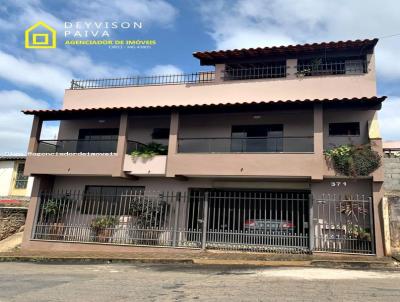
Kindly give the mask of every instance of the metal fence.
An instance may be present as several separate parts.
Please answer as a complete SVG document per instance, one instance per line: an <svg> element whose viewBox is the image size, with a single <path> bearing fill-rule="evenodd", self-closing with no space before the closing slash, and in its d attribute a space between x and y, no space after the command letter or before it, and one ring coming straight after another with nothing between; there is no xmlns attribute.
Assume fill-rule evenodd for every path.
<svg viewBox="0 0 400 302"><path fill-rule="evenodd" d="M82 152L87 153L87 152L94 153L105 153L116 152L117 144L117 139L85 139L71 140L39 140L37 153L78 153Z"/></svg>
<svg viewBox="0 0 400 302"><path fill-rule="evenodd" d="M324 194L319 198L313 199L313 214L314 218L313 225L314 238L313 249L315 251L353 253L374 254L374 237L373 218L372 199L363 195L347 195L343 196L331 194Z"/></svg>
<svg viewBox="0 0 400 302"><path fill-rule="evenodd" d="M117 195L98 195L75 192L41 193L33 239L78 242L96 242L112 244L121 244L223 249L288 252L308 252L308 193L241 192L217 192L193 191L189 194L176 192L145 192L141 190L127 192Z"/></svg>
<svg viewBox="0 0 400 302"><path fill-rule="evenodd" d="M368 69L368 64L366 60L347 60L343 61L323 62L323 60L311 62L307 61L303 62L300 61L297 67L297 76L309 76L332 75L341 75L346 74L353 75L367 73Z"/></svg>
<svg viewBox="0 0 400 302"><path fill-rule="evenodd" d="M228 67L223 71L224 76L224 80L241 80L252 79L275 78L279 78L286 77L287 73L287 65L272 65L270 66L263 66L243 68L235 67Z"/></svg>
<svg viewBox="0 0 400 302"><path fill-rule="evenodd" d="M127 87L144 86L166 85L181 84L192 84L210 82L215 79L215 73L210 71L211 72L201 72L186 74L167 75L145 76L130 77L124 78L100 79L76 80L72 80L70 89L76 90L77 89L109 88Z"/></svg>
<svg viewBox="0 0 400 302"><path fill-rule="evenodd" d="M261 152L259 153L288 152L313 152L313 136L304 136L300 137L260 137L238 138L231 137L221 138L223 137L215 138L178 138L178 152L183 153L210 153L214 152L229 153L254 153Z"/></svg>
<svg viewBox="0 0 400 302"><path fill-rule="evenodd" d="M341 198L331 195L315 199L311 202L309 192L304 191L292 192L281 192L245 190L191 190L187 193L173 192L150 192L140 189L123 192L117 195L99 195L77 192L41 193L32 235L35 240L52 240L72 242L92 242L108 244L175 247L287 253L307 253L314 251L374 254L371 199L358 196Z"/></svg>

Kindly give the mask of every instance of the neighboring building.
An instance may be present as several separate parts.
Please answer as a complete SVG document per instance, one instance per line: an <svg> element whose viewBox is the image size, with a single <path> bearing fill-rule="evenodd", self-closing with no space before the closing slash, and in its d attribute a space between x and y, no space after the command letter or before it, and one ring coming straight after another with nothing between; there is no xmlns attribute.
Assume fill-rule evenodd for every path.
<svg viewBox="0 0 400 302"><path fill-rule="evenodd" d="M0 202L12 202L20 200L28 200L31 195L32 186L33 182L33 177L28 177L24 175L25 161L25 156L0 156Z"/></svg>
<svg viewBox="0 0 400 302"><path fill-rule="evenodd" d="M383 148L385 157L400 157L400 141L384 141L383 144Z"/></svg>
<svg viewBox="0 0 400 302"><path fill-rule="evenodd" d="M34 116L25 173L36 177L28 214L23 249L108 250L113 251L129 250L129 245L143 245L287 252L344 252L383 255L383 244L379 206L383 195L383 170L380 168L368 177L350 178L337 175L324 158L324 150L343 144L356 143L369 143L382 155L382 146L376 114L385 98L377 96L374 48L378 39L194 53L200 64L215 67L214 71L183 75L74 81L65 94L63 108L56 110L29 110L24 112ZM48 120L61 120L57 141L40 141L41 123ZM169 147L166 155L162 150L152 141ZM88 242L108 243L100 245L80 244Z"/></svg>

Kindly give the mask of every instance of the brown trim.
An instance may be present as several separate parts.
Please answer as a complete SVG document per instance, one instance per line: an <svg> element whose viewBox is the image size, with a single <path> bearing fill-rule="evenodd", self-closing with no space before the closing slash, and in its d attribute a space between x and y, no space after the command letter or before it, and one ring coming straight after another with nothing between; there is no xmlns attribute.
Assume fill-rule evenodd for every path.
<svg viewBox="0 0 400 302"><path fill-rule="evenodd" d="M157 114L161 112L166 113L170 113L178 109L182 110L217 109L238 108L242 109L247 106L283 105L285 104L300 105L316 103L336 104L345 103L347 104L345 105L356 104L378 105L388 97L384 96L375 96L373 97L352 98L316 99L292 100L272 100L252 101L244 100L240 102L228 102L224 103L184 105L146 106L118 107L94 108L68 109L48 110L26 110L21 112L27 115L32 115L39 116L43 119L49 120L54 119L72 119L76 118L81 114L86 117L104 115L117 115L124 111L133 112L137 113L137 112Z"/></svg>

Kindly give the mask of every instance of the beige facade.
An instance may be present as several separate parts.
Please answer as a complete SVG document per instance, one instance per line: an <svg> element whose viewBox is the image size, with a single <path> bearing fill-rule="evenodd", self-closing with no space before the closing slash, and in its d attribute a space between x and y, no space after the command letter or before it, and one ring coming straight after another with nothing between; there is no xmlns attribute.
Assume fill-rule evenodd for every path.
<svg viewBox="0 0 400 302"><path fill-rule="evenodd" d="M365 56L365 64L361 72L355 73L348 66L349 58L340 63L327 62L343 69L326 74L326 69L313 73L299 69L300 61L310 58L313 51L299 52L298 59L292 52L283 58L286 63L284 75L247 78L230 80L225 73L239 58L205 56L201 63L214 60L215 71L212 80L204 81L206 74L202 75L197 83L181 83L118 87L78 88L66 90L62 111L36 111L33 124L25 173L37 176L28 217L28 226L24 241L25 248L41 243L30 243L32 230L41 190L68 190L84 192L88 186L140 186L149 191L171 191L188 192L192 189L201 189L295 191L308 192L317 198L323 194L344 195L360 195L373 198L376 248L375 253L381 257L383 253L379 209L382 196L383 172L381 168L365 178L353 179L338 175L325 160L324 150L344 144L360 144L371 143L374 149L382 153L376 114L384 98L376 97L376 79L373 47L364 53L366 47L356 45L349 49L332 47L329 52L333 59L342 56ZM82 155L79 148L75 148L76 154L35 154L45 142L39 141L42 120L61 120L58 141L68 140L80 141L80 130L90 130L94 133L100 129L115 130L113 147L109 154L96 154L91 148L89 154ZM236 138L233 132L234 127L252 127L257 126L276 127L278 137ZM139 148L152 142L168 145L168 154L145 158L130 156L132 146ZM331 123L359 123L359 133L336 135L329 132ZM168 136L161 138L154 135L156 129L168 130ZM251 58L240 58L240 64L254 63ZM52 147L63 148L63 143ZM266 57L259 60L271 60Z"/></svg>

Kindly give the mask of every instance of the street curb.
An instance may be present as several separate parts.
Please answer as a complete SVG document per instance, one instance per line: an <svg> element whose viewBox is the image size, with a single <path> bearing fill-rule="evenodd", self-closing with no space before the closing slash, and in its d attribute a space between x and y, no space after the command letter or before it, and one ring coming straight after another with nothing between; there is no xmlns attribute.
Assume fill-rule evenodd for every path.
<svg viewBox="0 0 400 302"><path fill-rule="evenodd" d="M193 264L204 265L219 265L224 266L222 265L233 266L246 266L269 267L307 267L311 266L311 261L292 260L290 261L279 261L271 260L273 261L253 260L232 260L210 259L204 259L198 258L200 259L193 259Z"/></svg>
<svg viewBox="0 0 400 302"><path fill-rule="evenodd" d="M75 257L52 257L30 256L0 256L0 262L24 262L47 263L80 263L84 264L113 263L142 263L165 264L193 264L193 259L159 258L119 258L93 257L89 258Z"/></svg>
<svg viewBox="0 0 400 302"><path fill-rule="evenodd" d="M191 258L128 258L86 257L61 257L27 256L0 256L0 262L18 262L41 263L76 264L108 264L112 263L141 264L191 264L205 266L212 266L269 267L303 267L326 268L341 268L364 269L379 269L400 270L391 261L362 261L340 260L253 260L239 260L217 259Z"/></svg>

